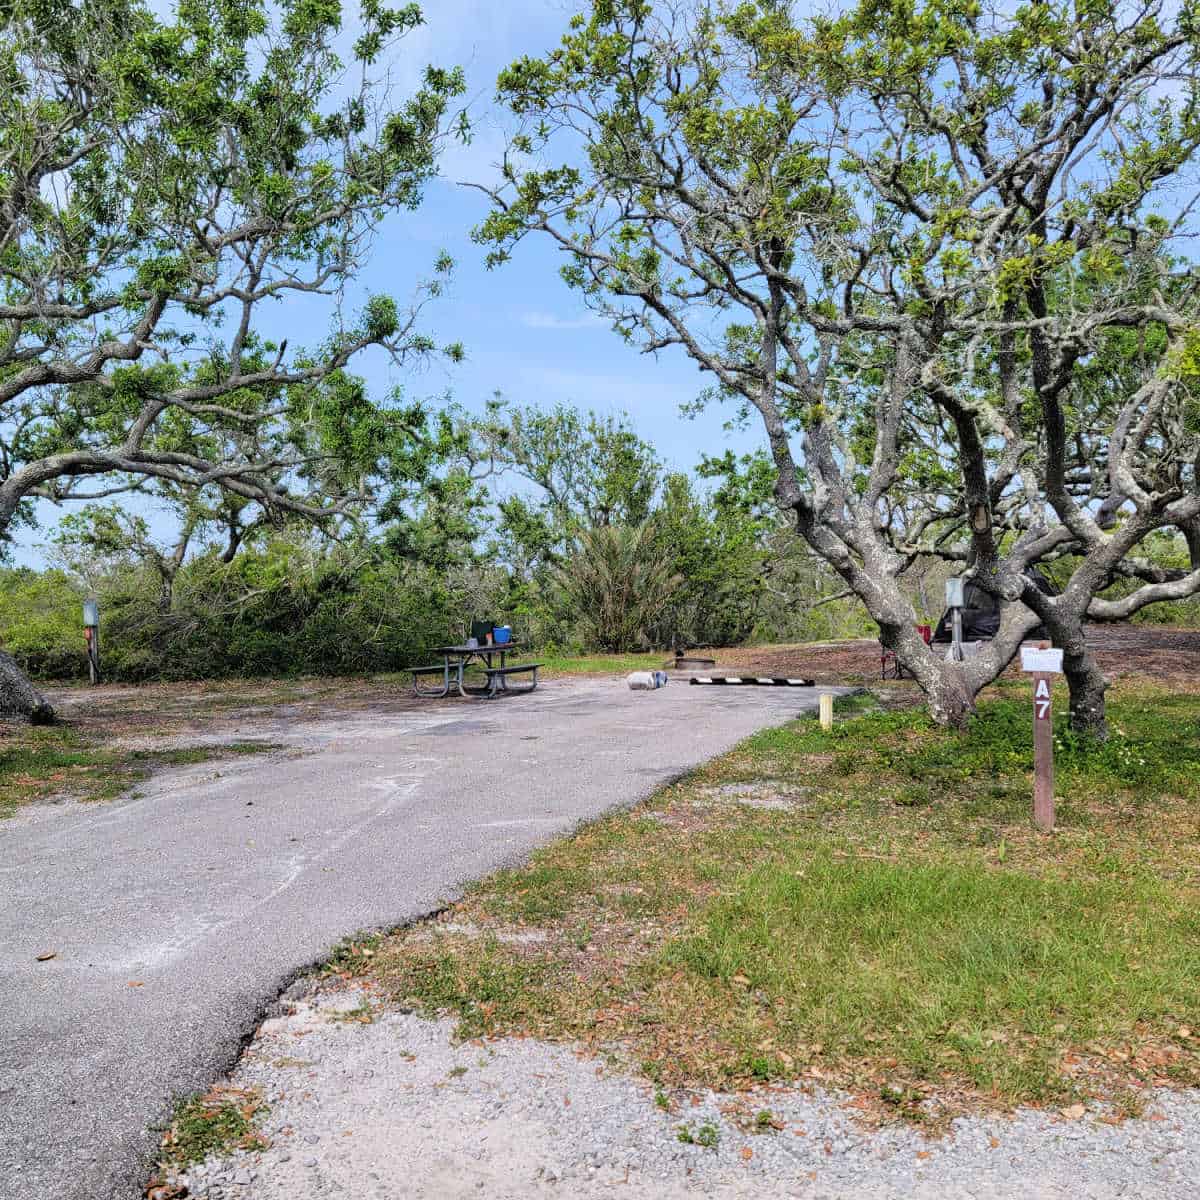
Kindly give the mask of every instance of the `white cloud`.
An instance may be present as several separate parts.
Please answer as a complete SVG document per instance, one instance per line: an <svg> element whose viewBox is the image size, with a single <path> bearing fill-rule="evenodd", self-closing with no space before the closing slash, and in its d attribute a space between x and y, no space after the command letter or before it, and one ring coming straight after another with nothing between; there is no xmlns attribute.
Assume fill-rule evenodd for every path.
<svg viewBox="0 0 1200 1200"><path fill-rule="evenodd" d="M672 469L690 471L704 454L715 454L729 448L740 454L763 446L761 426L753 425L746 431L727 431L724 426L732 411L718 404L693 421L679 418L680 405L693 401L708 380L687 360L679 358L672 362L637 356L626 348L613 347L619 356L611 360L613 366L628 364L628 371L573 369L536 364L508 365L500 376L508 381L503 391L511 399L524 403L554 404L559 402L605 414L629 416L635 430L653 444Z"/></svg>
<svg viewBox="0 0 1200 1200"><path fill-rule="evenodd" d="M524 54L537 54L557 43L578 3L564 3L560 0L511 0L498 4L482 4L477 0L443 0L422 5L424 22L403 39L394 78L410 91L418 85L426 63L462 67L467 74L468 96L486 101L492 96L498 71Z"/></svg>
<svg viewBox="0 0 1200 1200"><path fill-rule="evenodd" d="M512 395L524 399L568 403L605 412L627 412L632 415L674 414L681 403L693 399L698 388L689 387L688 383L658 369L656 364L647 359L645 370L633 369L627 373L565 369L536 364L519 366L507 376L513 380Z"/></svg>
<svg viewBox="0 0 1200 1200"><path fill-rule="evenodd" d="M60 214L70 201L71 193L71 176L69 171L62 170L53 172L42 177L39 186L39 190L42 200L53 207Z"/></svg>
<svg viewBox="0 0 1200 1200"><path fill-rule="evenodd" d="M562 317L552 313L536 310L523 313L520 319L523 325L532 329L568 331L603 327L606 323L602 317L593 313L587 313L577 317Z"/></svg>

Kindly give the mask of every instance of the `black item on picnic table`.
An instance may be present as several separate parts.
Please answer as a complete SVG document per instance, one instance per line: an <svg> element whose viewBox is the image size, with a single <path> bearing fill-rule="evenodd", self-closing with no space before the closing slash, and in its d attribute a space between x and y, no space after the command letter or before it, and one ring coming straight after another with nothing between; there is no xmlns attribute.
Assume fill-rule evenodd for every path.
<svg viewBox="0 0 1200 1200"><path fill-rule="evenodd" d="M482 621L472 620L470 637L476 639L478 645L483 646L487 644L489 639L494 631L494 621Z"/></svg>

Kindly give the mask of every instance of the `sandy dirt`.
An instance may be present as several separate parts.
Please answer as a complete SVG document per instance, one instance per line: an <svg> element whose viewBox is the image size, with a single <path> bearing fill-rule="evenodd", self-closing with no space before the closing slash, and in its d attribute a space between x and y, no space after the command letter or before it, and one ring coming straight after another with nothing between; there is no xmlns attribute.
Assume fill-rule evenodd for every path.
<svg viewBox="0 0 1200 1200"><path fill-rule="evenodd" d="M1200 630L1131 624L1109 625L1089 625L1087 638L1106 674L1114 680L1136 676L1170 683L1190 690L1200 686ZM741 668L748 672L776 675L799 675L814 679L817 684L872 684L881 681L880 645L877 640L861 639L852 641L723 649L700 652L716 658L720 672ZM905 687L917 691L914 682L888 680L888 688ZM1019 662L1011 665L1007 674L1020 675Z"/></svg>

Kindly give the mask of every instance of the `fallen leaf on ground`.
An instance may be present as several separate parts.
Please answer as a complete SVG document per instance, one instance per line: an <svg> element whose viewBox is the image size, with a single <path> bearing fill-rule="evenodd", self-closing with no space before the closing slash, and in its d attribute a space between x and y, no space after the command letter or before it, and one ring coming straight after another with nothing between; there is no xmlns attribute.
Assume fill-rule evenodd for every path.
<svg viewBox="0 0 1200 1200"><path fill-rule="evenodd" d="M129 981L128 986L132 988L139 988L145 985L143 981Z"/></svg>
<svg viewBox="0 0 1200 1200"><path fill-rule="evenodd" d="M57 956L57 951L47 951L38 954L36 957L36 961L42 962L50 960Z"/></svg>
<svg viewBox="0 0 1200 1200"><path fill-rule="evenodd" d="M753 1150L749 1147L743 1147L740 1152L743 1159L748 1161L753 1157Z"/></svg>
<svg viewBox="0 0 1200 1200"><path fill-rule="evenodd" d="M1083 1104L1074 1104L1061 1110L1061 1115L1068 1120L1076 1120L1081 1118L1085 1115L1087 1110Z"/></svg>

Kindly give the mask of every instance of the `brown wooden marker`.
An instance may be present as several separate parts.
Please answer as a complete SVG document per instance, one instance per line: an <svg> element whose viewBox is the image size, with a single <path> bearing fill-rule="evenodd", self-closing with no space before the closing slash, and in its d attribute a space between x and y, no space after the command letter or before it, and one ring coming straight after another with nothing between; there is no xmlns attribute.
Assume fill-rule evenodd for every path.
<svg viewBox="0 0 1200 1200"><path fill-rule="evenodd" d="M1034 823L1044 831L1053 829L1055 820L1053 742L1052 676L1041 672L1034 675L1033 723L1034 729Z"/></svg>
<svg viewBox="0 0 1200 1200"><path fill-rule="evenodd" d="M1062 651L1051 647L1047 642L1034 646L1023 646L1021 650L1022 668L1033 676L1034 803L1033 807L1034 823L1043 830L1053 830L1055 822L1053 750L1053 718L1052 695L1053 677L1062 671Z"/></svg>

